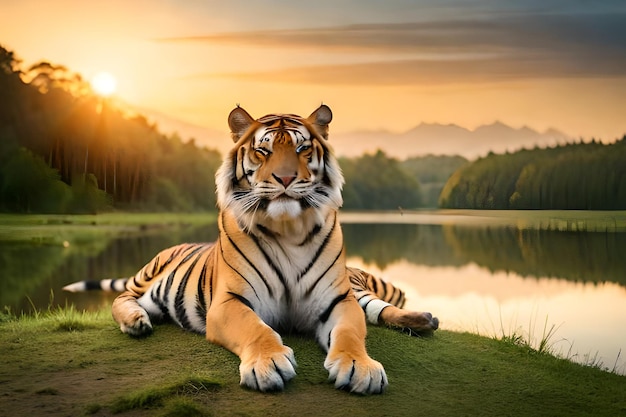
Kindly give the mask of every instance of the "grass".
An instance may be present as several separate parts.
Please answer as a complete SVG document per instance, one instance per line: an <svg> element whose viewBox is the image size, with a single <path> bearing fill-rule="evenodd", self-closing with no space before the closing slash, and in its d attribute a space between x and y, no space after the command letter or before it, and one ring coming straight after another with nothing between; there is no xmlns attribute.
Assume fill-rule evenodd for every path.
<svg viewBox="0 0 626 417"><path fill-rule="evenodd" d="M167 404L168 414L173 414L188 415L192 414L199 415L206 415L210 414L207 410L190 400L190 397L197 397L203 394L211 393L219 389L221 383L205 378L196 376L192 376L180 382L166 385L149 388L144 388L127 395L117 398L110 407L112 412L116 414L131 410L150 408L161 408Z"/></svg>
<svg viewBox="0 0 626 417"><path fill-rule="evenodd" d="M367 349L373 357L384 364L390 381L389 389L382 396L355 396L334 389L323 367L324 354L311 339L288 335L283 339L296 353L298 375L282 393L263 394L239 388L238 359L226 350L210 344L201 336L189 333L171 325L157 326L153 336L139 340L122 335L110 316L110 309L86 313L69 306L17 317L9 312L0 313L0 414L13 415L142 416L263 416L271 415L326 416L411 416L418 415L437 416L478 415L483 416L626 415L626 377L602 371L605 366L590 354L585 366L552 356L552 339L557 329L545 322L543 335L537 342L519 331L492 337L438 330L432 338L417 338L386 329L370 327ZM94 216L0 215L0 240L56 245L71 245L82 240L91 242L123 233L138 233L178 225L199 225L214 222L215 214L141 214L110 213ZM512 222L530 227L565 229L584 227L594 230L626 230L625 212L514 212L506 212L451 211L443 214L468 216L482 222L487 215L495 222Z"/></svg>
<svg viewBox="0 0 626 417"><path fill-rule="evenodd" d="M438 331L431 338L418 338L388 329L369 327L368 348L371 355L385 365L391 386L382 396L358 396L334 389L323 367L324 354L312 339L287 335L284 342L293 348L298 362L298 375L282 393L263 394L239 387L238 358L222 348L210 344L201 337L168 324L156 326L153 336L137 340L121 334L107 310L86 314L70 307L19 317L4 312L0 321L0 349L3 359L0 369L0 409L8 415L48 415L193 416L264 416L270 415L327 416L412 416L417 415L440 416L475 415L485 416L622 415L626 414L626 377L579 365L521 343L519 337L502 340L470 334Z"/></svg>
<svg viewBox="0 0 626 417"><path fill-rule="evenodd" d="M448 224L478 226L499 226L512 227L520 229L563 231L596 232L626 232L626 211L596 211L574 210L481 210L459 209L443 209L439 210L407 210L397 211L396 219L384 219L388 222L414 224ZM380 212L372 211L365 212L342 212L340 219L343 222L370 222L375 223L380 220Z"/></svg>
<svg viewBox="0 0 626 417"><path fill-rule="evenodd" d="M505 330L505 327L501 320L499 333L491 335L493 339L522 348L534 353L543 354L564 358L568 360L574 361L587 367L592 367L607 372L626 375L624 371L624 364L620 365L621 350L619 351L614 363L610 366L603 361L599 356L598 352L584 354L581 359L578 354L572 354L573 342L570 346L568 352L565 353L554 348L555 343L565 341L562 339L557 341L553 340L560 327L553 324L548 325L548 317L546 316L541 336L537 340L533 336L535 333L535 321L532 317L529 322L527 332L518 326L511 330ZM475 334L481 334L477 330Z"/></svg>
<svg viewBox="0 0 626 417"><path fill-rule="evenodd" d="M168 227L195 226L213 223L216 218L216 213L129 213L116 212L93 215L50 215L0 214L0 241L7 242L24 242L53 245L67 246L75 243L92 241L107 237L118 236L122 234L143 233L151 231L158 231Z"/></svg>

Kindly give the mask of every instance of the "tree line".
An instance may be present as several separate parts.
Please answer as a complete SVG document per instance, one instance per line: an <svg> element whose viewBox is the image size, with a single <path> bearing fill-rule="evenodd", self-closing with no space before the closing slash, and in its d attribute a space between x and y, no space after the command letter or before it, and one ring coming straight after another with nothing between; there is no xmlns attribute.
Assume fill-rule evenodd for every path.
<svg viewBox="0 0 626 417"><path fill-rule="evenodd" d="M388 156L379 149L376 153L363 155L355 158L338 158L344 174L345 182L343 193L344 199L344 208L361 210L381 209L388 210L422 208L436 208L440 192L449 176L468 161L464 158L459 156L429 156L411 158L401 161Z"/></svg>
<svg viewBox="0 0 626 417"><path fill-rule="evenodd" d="M14 53L0 46L0 180L0 211L62 213L98 212L112 208L136 210L210 210L215 208L214 174L222 159L217 151L197 146L193 139L185 142L177 135L164 135L141 115L130 113L95 95L81 76L60 65L42 61L25 69ZM349 209L385 209L433 207L446 178L466 160L459 157L427 157L399 161L380 152L355 158L339 158L346 178L344 190L345 207Z"/></svg>
<svg viewBox="0 0 626 417"><path fill-rule="evenodd" d="M41 61L25 69L13 52L0 46L0 196L0 211L62 213L96 212L110 209L188 211L193 210L213 210L216 204L214 174L221 162L221 155L215 150L197 146L193 139L185 141L175 134L165 135L144 117L121 108L94 94L81 76L62 66ZM338 158L345 175L344 204L345 209L388 209L430 207L484 209L574 209L605 210L626 209L626 137L608 146L597 142L568 144L545 149L536 148L500 155L490 154L471 163L459 156L428 156L401 161L387 156L383 151L354 158Z"/></svg>
<svg viewBox="0 0 626 417"><path fill-rule="evenodd" d="M491 154L461 168L452 175L443 188L439 201L441 208L499 209L565 209L588 210L626 210L626 135L621 140L607 145L593 141L589 143L572 143L545 149L538 148L499 155Z"/></svg>
<svg viewBox="0 0 626 417"><path fill-rule="evenodd" d="M202 210L215 208L214 173L221 161L219 153L213 150L197 147L192 140L185 143L176 135L167 136L161 133L141 115L131 114L95 95L84 80L64 67L42 62L25 69L14 53L0 46L0 169L0 211L61 213L68 212L95 212L114 207L127 209L174 210Z"/></svg>

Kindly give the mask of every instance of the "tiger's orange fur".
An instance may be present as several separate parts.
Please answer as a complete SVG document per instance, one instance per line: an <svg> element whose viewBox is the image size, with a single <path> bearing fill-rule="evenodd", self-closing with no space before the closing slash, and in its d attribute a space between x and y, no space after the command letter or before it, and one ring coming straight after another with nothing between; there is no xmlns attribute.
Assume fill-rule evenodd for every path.
<svg viewBox="0 0 626 417"><path fill-rule="evenodd" d="M341 191L343 177L328 142L328 125L333 117L330 109L324 104L307 118L291 115L269 115L256 120L238 106L228 117L235 145L216 174L219 215L218 220L219 236L216 242L204 244L183 244L164 250L125 283L125 289L113 302L112 313L122 331L134 336L143 336L152 332L152 319L168 317L184 328L206 334L207 339L232 351L240 357L241 385L264 391L281 390L295 375L296 362L292 350L283 344L279 331L294 331L312 334L327 352L324 364L336 387L358 393L382 393L388 383L382 364L370 358L365 348L366 319L372 323L411 328L416 331L432 331L438 327L438 320L428 313L409 312L400 309L404 302L404 292L363 271L346 266L343 239L336 213L342 204ZM79 284L73 284L67 290L79 289Z"/></svg>

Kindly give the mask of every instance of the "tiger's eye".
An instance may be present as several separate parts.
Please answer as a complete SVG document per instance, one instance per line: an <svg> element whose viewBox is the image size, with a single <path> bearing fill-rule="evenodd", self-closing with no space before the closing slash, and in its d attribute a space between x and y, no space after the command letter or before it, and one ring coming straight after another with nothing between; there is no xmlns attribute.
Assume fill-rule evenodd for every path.
<svg viewBox="0 0 626 417"><path fill-rule="evenodd" d="M297 147L296 150L297 153L301 153L311 148L311 146L309 145L301 145Z"/></svg>
<svg viewBox="0 0 626 417"><path fill-rule="evenodd" d="M255 152L258 157L266 158L269 154L270 153L267 149L261 148L257 148L256 147Z"/></svg>

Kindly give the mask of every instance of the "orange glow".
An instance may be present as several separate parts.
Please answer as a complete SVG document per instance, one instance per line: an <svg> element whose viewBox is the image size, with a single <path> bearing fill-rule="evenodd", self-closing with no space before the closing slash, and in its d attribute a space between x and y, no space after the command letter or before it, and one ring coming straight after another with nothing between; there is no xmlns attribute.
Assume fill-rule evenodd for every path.
<svg viewBox="0 0 626 417"><path fill-rule="evenodd" d="M329 104L335 115L331 132L384 129L400 133L423 123L458 124L469 129L498 120L517 129L525 125L541 131L553 127L572 136L612 141L626 133L626 119L622 114L626 104L626 82L618 53L597 62L578 58L579 48L570 48L567 36L553 40L560 52L573 50L563 61L550 50L538 57L523 54L544 48L515 48L515 41L499 49L499 38L489 37L481 43L472 43L473 36L445 36L434 40L447 42L444 47L426 42L431 35L457 29L448 15L435 7L396 10L386 4L381 13L395 18L383 18L377 23L376 5L353 7L346 5L352 20L333 19L343 13L324 13L323 25L309 15L314 11L296 13L285 19L276 19L267 7L204 7L192 2L154 4L146 0L134 2L35 1L29 2L8 2L3 7L4 24L0 26L2 45L18 54L26 67L43 59L89 77L104 67L119 77L116 96L140 109L149 109L187 123L227 133L226 115L238 102L256 116L272 112L307 114L321 102ZM394 36L406 36L421 21L433 25L438 31L429 36L404 38L394 44ZM522 25L510 34L522 43L543 37L524 37ZM342 37L351 24L363 23L360 31L374 29L359 37L359 30ZM600 41L584 53L607 53ZM397 31L392 22L412 22ZM496 25L501 15L486 15ZM540 35L559 34L556 27ZM538 14L528 13L527 19L540 19ZM447 19L436 25L443 14ZM379 40L389 43L376 47Z"/></svg>

